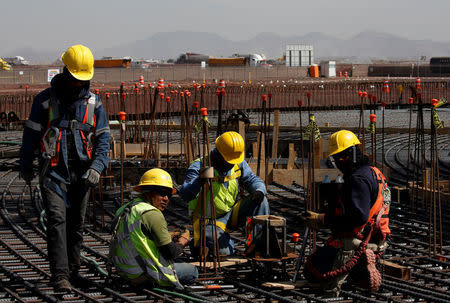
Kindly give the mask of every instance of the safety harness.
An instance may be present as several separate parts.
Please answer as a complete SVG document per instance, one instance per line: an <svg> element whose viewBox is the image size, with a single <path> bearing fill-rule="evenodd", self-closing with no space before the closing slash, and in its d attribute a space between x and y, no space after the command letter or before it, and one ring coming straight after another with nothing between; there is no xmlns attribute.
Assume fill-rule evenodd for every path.
<svg viewBox="0 0 450 303"><path fill-rule="evenodd" d="M367 246L371 238L374 233L381 235L383 241L390 232L388 225L389 223L389 206L391 202L391 193L389 188L387 185L385 177L378 168L370 166L371 169L376 176L378 184L378 194L375 202L370 211L368 221L364 224L354 229L351 233L343 234L343 238L356 238L362 241L356 249L352 259L341 267L322 274L313 264L313 254L308 257L305 265L305 269L314 275L315 278L319 280L328 280L345 274L352 270L356 265L360 257L366 252ZM336 239L332 236L327 241L327 245L337 248L343 248L343 240ZM381 251L376 254L377 258L381 257L382 251Z"/></svg>
<svg viewBox="0 0 450 303"><path fill-rule="evenodd" d="M61 138L63 129L70 130L75 135L75 131L79 131L82 139L84 149L89 159L92 159L92 143L95 126L96 126L96 119L94 114L96 106L96 99L95 95L91 93L90 96L86 101L86 108L82 122L75 120L65 120L63 119L59 120L60 116L59 109L59 103L55 101L53 97L49 99L47 104L44 104L44 108L48 106L48 120L47 127L41 140L41 150L43 158L49 162L50 166L57 166L59 161L59 155L61 148Z"/></svg>

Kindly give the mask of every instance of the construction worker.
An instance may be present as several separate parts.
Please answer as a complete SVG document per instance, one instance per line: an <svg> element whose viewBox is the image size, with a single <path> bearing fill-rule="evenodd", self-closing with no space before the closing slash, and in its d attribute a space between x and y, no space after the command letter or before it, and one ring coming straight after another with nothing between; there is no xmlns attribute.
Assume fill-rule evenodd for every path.
<svg viewBox="0 0 450 303"><path fill-rule="evenodd" d="M139 182L133 189L141 194L138 198L134 199L117 210L115 219L113 221L113 239L111 243L109 258L114 265L118 274L135 285L147 284L168 287L183 288L182 284L189 284L195 282L199 276L196 266L186 263L176 262L175 258L179 256L190 239L188 230L173 239L168 231L167 223L162 212L168 205L171 197L176 191L173 187L172 179L166 171L158 168L154 168L144 173Z"/></svg>
<svg viewBox="0 0 450 303"><path fill-rule="evenodd" d="M34 177L33 164L34 155L39 149L39 181L47 219L47 241L52 285L58 290L69 291L72 284L82 285L85 280L79 273L80 263L80 249L83 239L83 228L85 213L91 187L96 186L102 172L109 164L108 158L110 134L106 113L98 96L90 92L90 80L94 75L93 56L89 48L82 45L73 45L61 57L64 67L63 71L52 79L51 86L40 93L34 98L29 118L24 127L22 146L20 152L21 176L29 185Z"/></svg>
<svg viewBox="0 0 450 303"><path fill-rule="evenodd" d="M246 222L247 217L259 215L269 215L269 205L266 196L266 190L264 182L254 174L248 164L244 159L245 153L245 144L241 135L232 131L224 133L216 139L215 144L209 155L212 167L208 168L203 167L201 158L195 160L187 170L183 184L179 192L180 196L189 204L189 211L193 221L194 233L193 247L197 249L200 245L199 217L201 206L198 202L201 196L202 186L207 179L211 178L213 191L219 254L224 255L234 254L234 244L227 230L243 226ZM211 252L213 248L213 227L209 221L206 227L206 244ZM250 195L239 197L240 189L247 191Z"/></svg>
<svg viewBox="0 0 450 303"><path fill-rule="evenodd" d="M387 247L386 239L390 233L388 216L390 200L390 191L386 183L386 179L379 169L373 166L359 148L360 142L354 133L347 130L341 130L331 135L329 141L330 159L343 174L344 182L335 201L329 201L328 207L321 213L309 211L300 215L306 225L313 229L328 228L332 230L332 235L324 246L316 250L308 259L305 265L304 275L310 282L318 282L328 295L336 297L339 293L342 285L348 276L359 285L373 291L379 288L381 281L381 276L376 267L376 260Z"/></svg>

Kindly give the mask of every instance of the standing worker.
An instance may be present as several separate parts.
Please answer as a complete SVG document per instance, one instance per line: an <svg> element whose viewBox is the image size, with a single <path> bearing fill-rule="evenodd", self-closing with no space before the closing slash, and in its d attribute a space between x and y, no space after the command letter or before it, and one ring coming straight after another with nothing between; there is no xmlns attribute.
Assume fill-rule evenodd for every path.
<svg viewBox="0 0 450 303"><path fill-rule="evenodd" d="M318 282L321 287L330 296L337 296L341 290L341 286L349 275L360 286L376 291L381 283L381 276L376 267L376 258L380 256L387 246L386 239L390 233L388 216L390 200L390 192L384 176L379 169L373 166L366 155L363 155L359 147L360 142L354 133L347 130L341 130L331 135L329 142L330 156L338 168L343 174L344 183L340 193L335 201L330 201L327 210L322 213L308 211L300 216L308 227L315 229L326 228L331 229L332 235L324 246L320 248L309 257L305 265L304 275L311 282Z"/></svg>
<svg viewBox="0 0 450 303"><path fill-rule="evenodd" d="M201 206L198 202L202 191L202 185L207 179L212 177L212 182L217 231L219 254L224 255L234 254L234 244L227 230L245 225L246 217L269 214L269 205L266 196L266 188L264 182L257 176L253 172L248 164L244 159L245 153L245 144L241 135L232 131L224 133L215 140L216 147L212 149L209 155L212 167L206 169L202 167L202 158L196 159L187 170L184 182L179 192L180 196L189 204L189 212L193 219L194 233L194 247L199 247L200 234L197 228ZM206 244L209 250L213 250L213 229L211 224L206 225ZM249 195L239 198L240 187L249 193Z"/></svg>
<svg viewBox="0 0 450 303"><path fill-rule="evenodd" d="M72 284L79 285L86 281L79 275L80 261L80 249L83 239L83 226L87 203L89 198L90 188L98 184L102 172L109 164L108 158L110 134L106 113L98 96L90 92L90 80L94 75L93 56L89 48L82 45L73 45L61 57L64 67L63 71L52 79L51 86L40 93L34 98L29 118L25 125L20 153L21 173L22 177L29 185L34 176L33 165L36 151L40 148L39 169L39 180L47 218L47 241L52 285L58 290L69 291Z"/></svg>
<svg viewBox="0 0 450 303"><path fill-rule="evenodd" d="M197 268L193 265L181 262L174 262L175 258L179 256L189 241L189 230L173 239L168 231L167 223L162 212L168 205L172 194L176 192L170 175L162 169L156 168L147 171L142 177L139 184L132 189L142 194L117 210L115 219L113 221L113 239L111 243L109 257L110 261L115 267L119 275L128 280L134 285L149 284L156 286L183 288L182 284L189 284L195 282L198 277Z"/></svg>

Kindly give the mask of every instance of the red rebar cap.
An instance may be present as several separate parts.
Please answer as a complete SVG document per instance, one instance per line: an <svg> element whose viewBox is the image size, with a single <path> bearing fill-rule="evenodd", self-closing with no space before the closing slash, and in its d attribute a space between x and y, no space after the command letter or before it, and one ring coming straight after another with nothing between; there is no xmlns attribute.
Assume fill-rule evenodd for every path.
<svg viewBox="0 0 450 303"><path fill-rule="evenodd" d="M267 101L267 95L263 94L262 97L262 101Z"/></svg>
<svg viewBox="0 0 450 303"><path fill-rule="evenodd" d="M370 93L368 93L368 98L371 99L372 98L372 94Z"/></svg>
<svg viewBox="0 0 450 303"><path fill-rule="evenodd" d="M162 88L159 84L157 87L158 93Z"/></svg>
<svg viewBox="0 0 450 303"><path fill-rule="evenodd" d="M164 99L166 99L166 102L170 102L171 100L172 99L168 96Z"/></svg>
<svg viewBox="0 0 450 303"><path fill-rule="evenodd" d="M184 92L180 92L180 97L184 97Z"/></svg>
<svg viewBox="0 0 450 303"><path fill-rule="evenodd" d="M193 106L196 108L200 107L199 106L199 102L198 101L194 101L196 102L193 102Z"/></svg>
<svg viewBox="0 0 450 303"><path fill-rule="evenodd" d="M164 99L165 96L164 93L160 93L159 95L161 99Z"/></svg>
<svg viewBox="0 0 450 303"><path fill-rule="evenodd" d="M438 104L439 100L434 98L431 100L431 105L434 107Z"/></svg>
<svg viewBox="0 0 450 303"><path fill-rule="evenodd" d="M370 122L376 122L376 115L374 114L370 114Z"/></svg>
<svg viewBox="0 0 450 303"><path fill-rule="evenodd" d="M385 101L383 101L382 100L381 105L383 108L387 106L386 105Z"/></svg>
<svg viewBox="0 0 450 303"><path fill-rule="evenodd" d="M225 89L223 86L220 92L221 95L224 96L226 94Z"/></svg>
<svg viewBox="0 0 450 303"><path fill-rule="evenodd" d="M121 82L121 86L124 86L125 83L123 82Z"/></svg>
<svg viewBox="0 0 450 303"><path fill-rule="evenodd" d="M110 94L108 91L105 95L105 96L108 100L110 98Z"/></svg>
<svg viewBox="0 0 450 303"><path fill-rule="evenodd" d="M368 95L366 91L363 91L362 94L363 97L367 97L367 95Z"/></svg>
<svg viewBox="0 0 450 303"><path fill-rule="evenodd" d="M121 121L125 121L126 116L126 112L121 111L120 113L119 111L119 120Z"/></svg>
<svg viewBox="0 0 450 303"><path fill-rule="evenodd" d="M377 101L377 97L374 95L372 95L372 101L375 103Z"/></svg>
<svg viewBox="0 0 450 303"><path fill-rule="evenodd" d="M311 97L311 93L309 92L306 93L307 98L310 98Z"/></svg>
<svg viewBox="0 0 450 303"><path fill-rule="evenodd" d="M24 87L27 89L30 87L27 85Z"/></svg>
<svg viewBox="0 0 450 303"><path fill-rule="evenodd" d="M204 107L200 109L202 117L203 116L207 116L208 114L207 113L207 109L208 108Z"/></svg>
<svg viewBox="0 0 450 303"><path fill-rule="evenodd" d="M124 100L126 96L126 93L121 93L121 98Z"/></svg>
<svg viewBox="0 0 450 303"><path fill-rule="evenodd" d="M361 97L363 96L363 92L362 91L358 91L358 96Z"/></svg>
<svg viewBox="0 0 450 303"><path fill-rule="evenodd" d="M300 99L298 99L298 106L301 107L302 105L302 100Z"/></svg>
<svg viewBox="0 0 450 303"><path fill-rule="evenodd" d="M216 91L216 96L219 96L220 95L220 91L218 88Z"/></svg>
<svg viewBox="0 0 450 303"><path fill-rule="evenodd" d="M205 88L206 86L205 82L204 84L203 82L202 87Z"/></svg>
<svg viewBox="0 0 450 303"><path fill-rule="evenodd" d="M412 97L411 96L408 100L409 105L410 104L413 104L414 98Z"/></svg>
<svg viewBox="0 0 450 303"><path fill-rule="evenodd" d="M99 95L99 89L95 89L95 94L98 95Z"/></svg>
<svg viewBox="0 0 450 303"><path fill-rule="evenodd" d="M168 83L168 88L171 88L172 86L172 84L170 83Z"/></svg>
<svg viewBox="0 0 450 303"><path fill-rule="evenodd" d="M292 241L294 242L298 242L299 240L300 235L297 233L293 233L292 236Z"/></svg>
<svg viewBox="0 0 450 303"><path fill-rule="evenodd" d="M139 88L137 86L135 89L135 93L138 93L139 92Z"/></svg>
<svg viewBox="0 0 450 303"><path fill-rule="evenodd" d="M268 98L271 99L272 97L272 93L268 93Z"/></svg>

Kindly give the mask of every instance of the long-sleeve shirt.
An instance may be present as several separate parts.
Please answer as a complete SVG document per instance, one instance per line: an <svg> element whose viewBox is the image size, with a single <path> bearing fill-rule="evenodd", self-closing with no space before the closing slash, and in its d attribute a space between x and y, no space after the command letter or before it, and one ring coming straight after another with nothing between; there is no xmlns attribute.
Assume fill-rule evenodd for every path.
<svg viewBox="0 0 450 303"><path fill-rule="evenodd" d="M184 182L179 192L180 196L187 202L195 198L200 192L201 188L201 184L199 181L199 173L202 166L201 161L194 161L188 169L186 173ZM239 178L239 182L243 187L244 190L251 194L257 191L259 191L266 195L266 188L264 183L259 177L255 175L250 167L244 159L239 165L241 170L241 175ZM230 176L231 170L227 172L222 174L219 173L220 177ZM225 181L224 185L227 189L229 183Z"/></svg>
<svg viewBox="0 0 450 303"><path fill-rule="evenodd" d="M326 213L324 220L326 225L334 232L350 232L355 228L364 224L367 222L370 211L376 200L378 195L379 186L375 175L369 166L363 166L358 169L350 176L345 178L345 180L341 202L341 207L338 205L331 206ZM341 209L336 212L336 207Z"/></svg>

